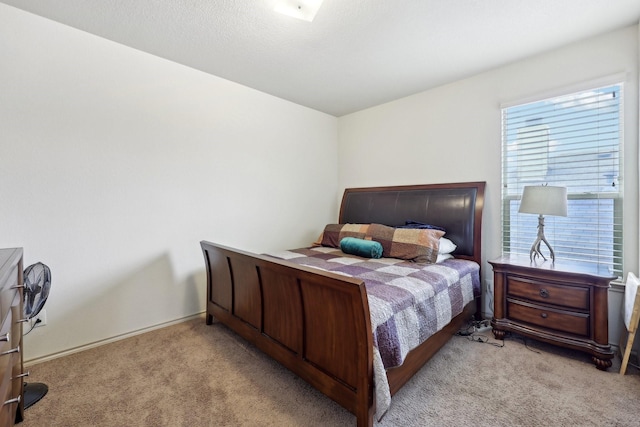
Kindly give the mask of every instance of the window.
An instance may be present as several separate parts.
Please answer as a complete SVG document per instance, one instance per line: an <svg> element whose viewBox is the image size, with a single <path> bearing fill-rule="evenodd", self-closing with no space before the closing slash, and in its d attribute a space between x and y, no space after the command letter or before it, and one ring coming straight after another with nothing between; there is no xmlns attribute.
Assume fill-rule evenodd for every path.
<svg viewBox="0 0 640 427"><path fill-rule="evenodd" d="M568 217L545 216L545 235L553 248L557 260L566 259L605 264L611 273L622 276L622 100L623 90L622 83L502 109L503 133L502 137L503 153L503 189L502 198L503 252L528 254L537 234L537 215L517 213L524 185L550 185L567 187Z"/></svg>

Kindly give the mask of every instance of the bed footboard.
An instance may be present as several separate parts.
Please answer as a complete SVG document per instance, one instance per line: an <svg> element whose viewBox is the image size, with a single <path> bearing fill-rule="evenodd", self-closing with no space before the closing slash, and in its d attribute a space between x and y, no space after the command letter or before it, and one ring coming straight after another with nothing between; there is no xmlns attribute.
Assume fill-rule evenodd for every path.
<svg viewBox="0 0 640 427"><path fill-rule="evenodd" d="M214 317L329 397L356 415L358 426L371 426L373 422L374 403L373 396L373 347L369 309L364 283L360 280L292 264L285 261L249 253L204 241L201 243L207 271L207 323L211 324Z"/></svg>

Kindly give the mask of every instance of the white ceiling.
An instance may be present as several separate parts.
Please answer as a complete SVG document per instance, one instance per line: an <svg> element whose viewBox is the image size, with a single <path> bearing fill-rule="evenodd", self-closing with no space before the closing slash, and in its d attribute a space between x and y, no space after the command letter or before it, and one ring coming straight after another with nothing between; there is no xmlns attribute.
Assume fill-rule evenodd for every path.
<svg viewBox="0 0 640 427"><path fill-rule="evenodd" d="M640 0L325 0L312 23L274 13L275 0L0 0L4 3L117 42L336 116L340 116L425 90L588 37L637 23L640 18Z"/></svg>

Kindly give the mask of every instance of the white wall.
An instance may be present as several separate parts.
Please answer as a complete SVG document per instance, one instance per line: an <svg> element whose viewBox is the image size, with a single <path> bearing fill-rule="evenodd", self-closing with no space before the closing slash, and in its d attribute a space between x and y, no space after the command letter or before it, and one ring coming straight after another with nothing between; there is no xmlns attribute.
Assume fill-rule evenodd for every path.
<svg viewBox="0 0 640 427"><path fill-rule="evenodd" d="M25 337L25 360L34 359L202 312L205 306L205 272L199 241L205 239L259 252L286 247L298 247L316 239L324 224L335 221L337 210L337 122L336 118L123 46L16 9L0 3L0 223L0 247L25 247L25 266L41 260L52 268L52 291L46 306L48 324Z"/></svg>
<svg viewBox="0 0 640 427"><path fill-rule="evenodd" d="M501 104L542 96L552 96L568 88L585 89L582 84L620 73L625 83L624 153L625 239L625 271L638 271L638 44L639 34L637 25L584 41L463 80L339 118L339 188L375 185L475 181L487 181L486 200L483 221L483 257L485 261L501 254L500 208L501 190ZM620 294L612 291L610 301L610 341L617 342ZM491 293L492 273L490 265L483 261L483 275ZM490 316L493 304L490 294L485 300L485 310Z"/></svg>
<svg viewBox="0 0 640 427"><path fill-rule="evenodd" d="M25 337L25 358L31 360L195 314L204 309L204 270L198 240L206 239L259 252L303 245L316 238L321 226L335 220L339 196L344 187L487 180L483 248L485 260L500 254L500 105L554 91L612 74L625 73L625 231L626 270L638 271L638 72L640 32L637 25L338 119L0 4L0 247L25 247L25 265L42 260L53 269L53 290L46 306L49 324ZM621 301L619 292L610 298L612 320ZM491 268L484 262L485 283L491 285ZM407 155L390 157L389 150Z"/></svg>

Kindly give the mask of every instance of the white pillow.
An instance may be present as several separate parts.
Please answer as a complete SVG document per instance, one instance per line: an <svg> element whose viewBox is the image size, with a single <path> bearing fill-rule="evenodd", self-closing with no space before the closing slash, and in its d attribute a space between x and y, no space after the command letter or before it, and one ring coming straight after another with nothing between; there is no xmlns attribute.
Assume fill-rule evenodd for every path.
<svg viewBox="0 0 640 427"><path fill-rule="evenodd" d="M448 259L454 258L453 255L449 254L438 254L437 258L436 263L439 263L444 261Z"/></svg>
<svg viewBox="0 0 640 427"><path fill-rule="evenodd" d="M453 252L457 247L452 241L442 236L439 240L439 247L438 254L449 254Z"/></svg>

